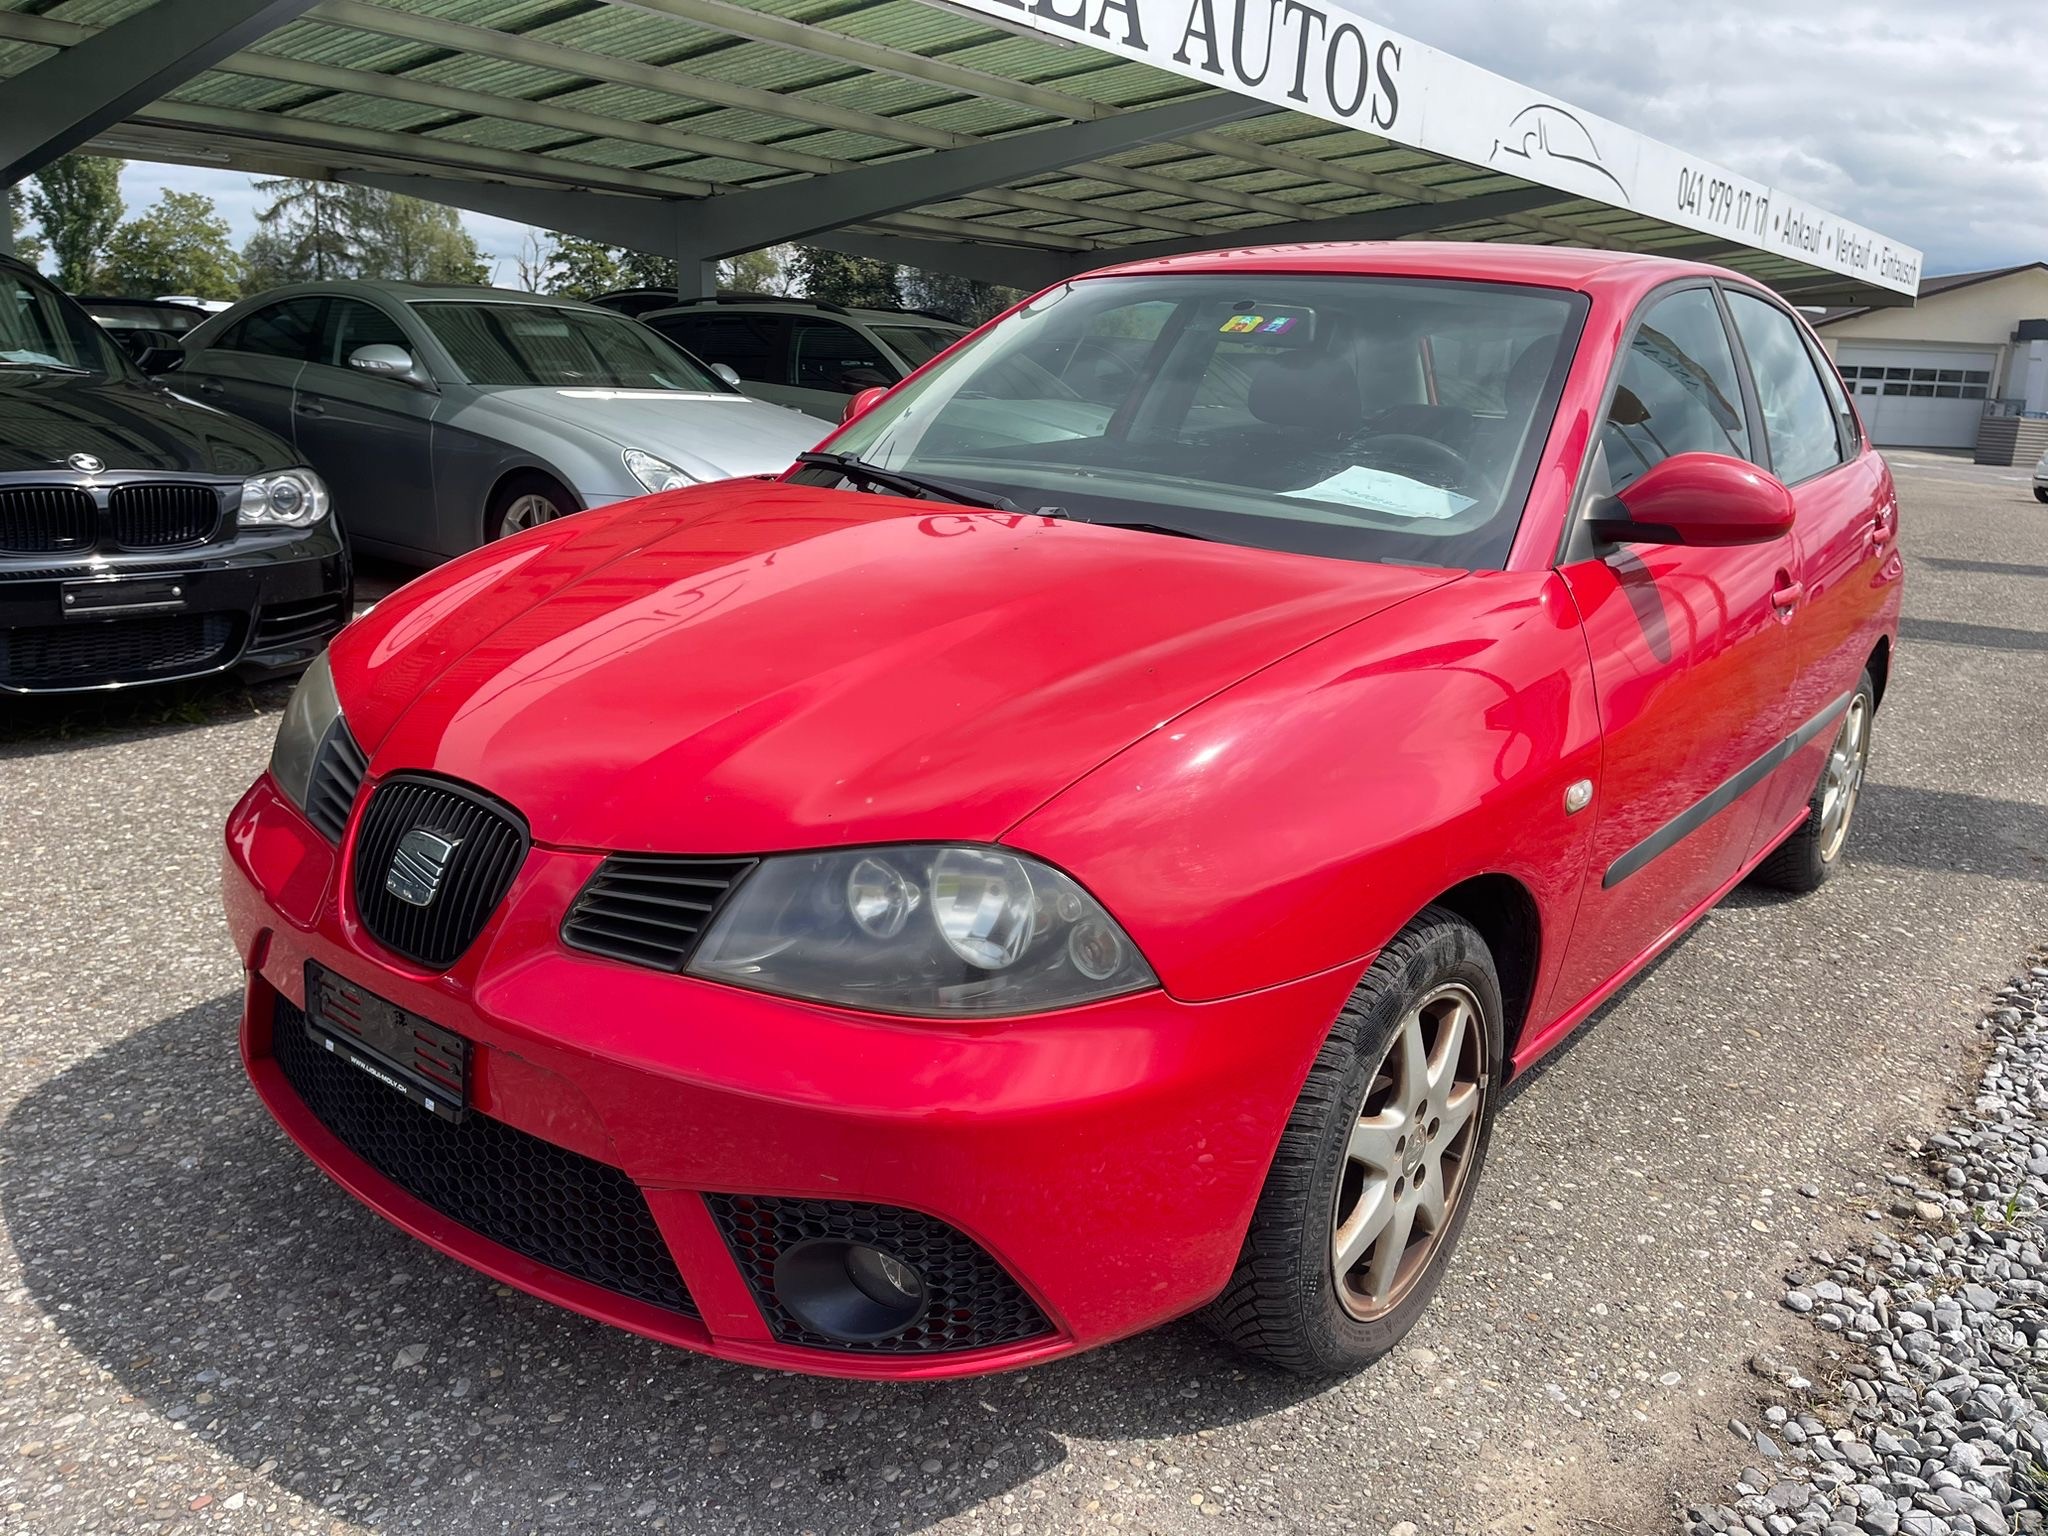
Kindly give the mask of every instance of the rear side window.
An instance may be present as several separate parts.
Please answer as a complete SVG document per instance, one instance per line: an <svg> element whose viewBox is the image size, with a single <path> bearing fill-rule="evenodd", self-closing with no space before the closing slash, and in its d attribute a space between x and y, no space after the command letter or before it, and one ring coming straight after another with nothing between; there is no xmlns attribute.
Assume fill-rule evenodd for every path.
<svg viewBox="0 0 2048 1536"><path fill-rule="evenodd" d="M709 365L722 363L734 370L743 381L781 385L787 381L780 324L772 315L715 314L671 317L649 322L654 328Z"/></svg>
<svg viewBox="0 0 2048 1536"><path fill-rule="evenodd" d="M1749 362L1763 417L1774 474L1788 484L1797 484L1842 462L1842 444L1837 432L1837 416L1796 323L1774 305L1741 292L1729 292L1728 301Z"/></svg>
<svg viewBox="0 0 2048 1536"><path fill-rule="evenodd" d="M261 308L229 328L216 344L219 349L299 361L312 361L316 358L320 333L321 311L326 299L316 296L304 296Z"/></svg>
<svg viewBox="0 0 2048 1536"><path fill-rule="evenodd" d="M889 386L902 377L872 342L848 326L836 322L801 319L794 324L793 384L797 387L851 394L867 388Z"/></svg>
<svg viewBox="0 0 2048 1536"><path fill-rule="evenodd" d="M1619 492L1664 459L1686 452L1705 452L1747 458L1750 452L1735 358L1719 308L1711 289L1685 289L1658 302L1641 321L1621 367L1617 390L1601 435L1611 492Z"/></svg>

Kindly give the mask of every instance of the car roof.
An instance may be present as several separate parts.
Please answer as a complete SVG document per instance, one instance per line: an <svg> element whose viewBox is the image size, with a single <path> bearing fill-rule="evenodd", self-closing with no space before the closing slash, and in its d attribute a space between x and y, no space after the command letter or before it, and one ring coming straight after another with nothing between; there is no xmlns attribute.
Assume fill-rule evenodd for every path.
<svg viewBox="0 0 2048 1536"><path fill-rule="evenodd" d="M91 305L145 307L153 309L171 309L201 314L210 313L199 306L176 300L116 295L79 294L73 296L81 305Z"/></svg>
<svg viewBox="0 0 2048 1536"><path fill-rule="evenodd" d="M724 294L716 297L691 300L639 315L641 321L685 313L714 313L725 310L771 310L782 309L848 318L870 325L901 325L956 329L964 334L973 327L929 311L906 309L885 309L845 306L835 302L795 296L764 294Z"/></svg>
<svg viewBox="0 0 2048 1536"><path fill-rule="evenodd" d="M535 304L617 316L617 312L568 297L478 285L430 284L364 279L341 279L283 285L253 296L253 301L268 301L308 295L334 295L384 299L395 303L425 300Z"/></svg>
<svg viewBox="0 0 2048 1536"><path fill-rule="evenodd" d="M1750 284L1749 278L1708 265L1637 253L1502 243L1400 241L1392 242L1304 243L1189 253L1092 270L1079 276L1222 272L1252 272L1327 275L1395 276L1522 284L1584 291L1616 285L1647 288L1686 274L1712 275Z"/></svg>

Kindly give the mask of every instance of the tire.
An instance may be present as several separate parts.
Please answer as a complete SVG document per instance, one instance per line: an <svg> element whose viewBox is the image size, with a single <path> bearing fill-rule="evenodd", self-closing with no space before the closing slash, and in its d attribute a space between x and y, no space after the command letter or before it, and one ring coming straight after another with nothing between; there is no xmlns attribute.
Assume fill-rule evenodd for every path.
<svg viewBox="0 0 2048 1536"><path fill-rule="evenodd" d="M1751 879L1759 885L1799 894L1813 892L1830 879L1841 862L1867 768L1872 723L1876 707L1873 680L1865 670L1839 726L1831 752L1809 804L1807 818L1756 869ZM1845 743L1854 726L1859 737L1844 759Z"/></svg>
<svg viewBox="0 0 2048 1536"><path fill-rule="evenodd" d="M541 474L523 474L510 477L495 491L484 518L485 542L494 542L576 511L575 502L559 485Z"/></svg>
<svg viewBox="0 0 2048 1536"><path fill-rule="evenodd" d="M2037 501L2044 503L2048 503L2048 487L2036 486L2032 490Z"/></svg>
<svg viewBox="0 0 2048 1536"><path fill-rule="evenodd" d="M1463 1228L1491 1136L1502 1054L1502 1000L1494 961L1477 930L1446 909L1430 907L1389 943L1344 1005L1311 1069L1279 1142L1237 1264L1223 1290L1200 1316L1214 1333L1246 1353L1306 1377L1354 1372L1388 1352L1428 1307ZM1469 1010L1455 1083L1473 1094L1464 1120L1420 1151L1394 1152L1381 1175L1351 1153L1355 1134L1383 1146L1399 1127L1419 1124L1407 1103L1416 1092L1403 1065L1411 1020L1421 1020L1423 1043L1443 1049L1449 1005ZM1444 1214L1408 1248L1391 1284L1375 1297L1364 1294L1379 1271L1384 1236L1364 1250L1339 1284L1337 1240L1369 1228L1368 1187L1383 1201L1393 1192L1390 1234L1399 1228L1401 1205L1421 1199L1389 1165L1435 1176ZM1430 1096L1432 1118L1447 1107Z"/></svg>

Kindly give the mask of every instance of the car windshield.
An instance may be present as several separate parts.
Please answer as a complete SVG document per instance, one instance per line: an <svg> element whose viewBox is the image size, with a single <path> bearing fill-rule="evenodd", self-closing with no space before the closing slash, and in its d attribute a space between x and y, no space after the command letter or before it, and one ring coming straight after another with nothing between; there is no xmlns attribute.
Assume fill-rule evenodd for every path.
<svg viewBox="0 0 2048 1536"><path fill-rule="evenodd" d="M966 330L927 325L879 324L870 327L879 338L899 356L908 367L913 370L928 362L966 334Z"/></svg>
<svg viewBox="0 0 2048 1536"><path fill-rule="evenodd" d="M671 342L637 322L618 314L512 302L418 301L413 306L471 384L486 386L543 386L678 391L706 394L731 394L736 391Z"/></svg>
<svg viewBox="0 0 2048 1536"><path fill-rule="evenodd" d="M1218 274L1084 278L1052 290L851 423L828 446L882 468L932 475L1029 506L1059 505L1075 518L1302 553L1475 569L1504 565L1587 305L1574 293L1494 284L1397 278ZM821 465L796 477L825 484L838 476Z"/></svg>
<svg viewBox="0 0 2048 1536"><path fill-rule="evenodd" d="M59 369L101 375L126 373L125 365L107 336L86 313L51 284L0 267L0 370Z"/></svg>

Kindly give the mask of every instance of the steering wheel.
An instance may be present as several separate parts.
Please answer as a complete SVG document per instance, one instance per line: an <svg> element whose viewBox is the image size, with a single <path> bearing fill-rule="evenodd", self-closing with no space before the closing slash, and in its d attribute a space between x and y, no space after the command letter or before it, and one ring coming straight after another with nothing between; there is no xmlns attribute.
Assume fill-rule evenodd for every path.
<svg viewBox="0 0 2048 1536"><path fill-rule="evenodd" d="M1378 466L1402 471L1404 466L1420 472L1412 477L1448 489L1454 489L1482 501L1492 499L1497 492L1490 479L1459 451L1436 439L1406 432L1366 437L1358 446L1358 451Z"/></svg>

